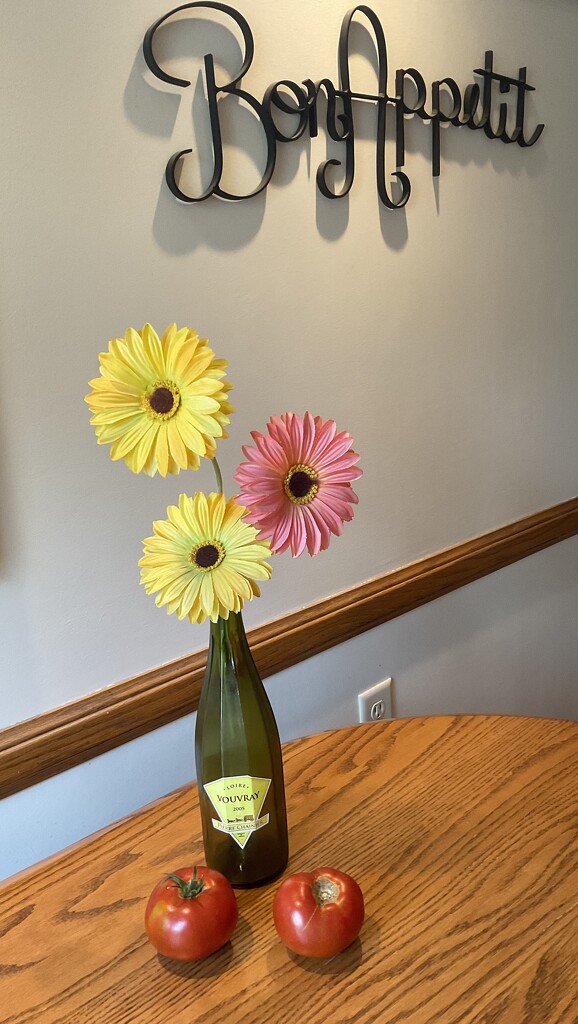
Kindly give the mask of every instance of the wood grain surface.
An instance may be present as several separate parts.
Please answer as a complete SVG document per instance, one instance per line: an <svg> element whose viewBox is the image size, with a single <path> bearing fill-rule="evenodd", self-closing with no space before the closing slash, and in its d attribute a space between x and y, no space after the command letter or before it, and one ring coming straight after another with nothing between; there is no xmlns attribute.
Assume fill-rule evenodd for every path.
<svg viewBox="0 0 578 1024"><path fill-rule="evenodd" d="M574 498L452 547L429 555L380 577L252 630L248 639L263 678L276 673L527 556L578 533L578 498ZM0 731L0 797L6 796L89 759L197 709L206 658L204 649L34 718Z"/></svg>
<svg viewBox="0 0 578 1024"><path fill-rule="evenodd" d="M365 892L367 916L358 941L341 954L327 961L308 960L289 953L276 937L270 916L275 884L238 893L240 920L230 944L203 962L184 966L159 957L143 935L143 913L147 895L162 874L202 858L196 793L191 788L178 792L0 889L0 1021L7 1024L347 1024L578 1024L578 724L536 719L455 716L391 721L317 735L285 747L291 851L289 871L331 864L355 875Z"/></svg>

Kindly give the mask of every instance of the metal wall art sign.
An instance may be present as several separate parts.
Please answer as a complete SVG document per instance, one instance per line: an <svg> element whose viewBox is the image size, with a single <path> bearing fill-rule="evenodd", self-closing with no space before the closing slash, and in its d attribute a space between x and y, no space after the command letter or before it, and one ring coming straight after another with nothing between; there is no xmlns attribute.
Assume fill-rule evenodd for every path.
<svg viewBox="0 0 578 1024"><path fill-rule="evenodd" d="M229 82L216 82L214 54L204 55L204 82L212 139L212 177L201 195L186 195L177 182L180 163L194 150L184 148L169 158L165 178L172 193L185 203L201 202L213 195L233 202L254 196L265 190L274 173L278 144L292 142L307 132L312 139L318 135L320 93L325 94L325 127L329 137L344 147L343 160L327 159L318 167L316 178L318 190L330 200L347 196L353 184L355 169L355 127L354 102L373 103L376 108L376 175L379 198L388 209L398 209L406 205L411 193L411 182L405 171L405 117L415 114L430 125L432 176L440 175L441 124L483 131L488 139L529 148L537 142L545 126L539 123L530 134L525 122L527 93L534 90L527 80L525 67L519 68L517 77L510 77L494 71L493 50L486 51L484 66L473 70L477 79L462 90L451 76L430 82L429 89L421 73L413 67L396 69L394 94L388 93L388 55L385 34L377 15L363 3L351 9L343 18L338 45L338 88L327 78L297 82L285 78L270 85L260 100L241 85L254 59L254 40L248 22L237 10L221 2L199 1L178 6L155 22L148 30L143 41L144 58L151 72L159 79L178 88L187 88L191 83L165 72L154 55L155 34L160 27L176 14L188 10L216 10L233 20L242 35L244 50L239 70ZM266 147L265 167L258 186L246 194L233 194L220 186L223 170L223 149L218 97L234 95L250 107L261 125ZM377 53L377 93L371 94L352 91L350 79L350 35L355 15L363 15L372 27ZM291 115L295 125L289 134L282 131L275 119L275 110ZM337 191L331 184L331 168L341 168L345 179ZM394 139L386 142L387 116L393 117ZM394 171L387 172L388 147L392 146ZM496 105L498 90L502 100Z"/></svg>

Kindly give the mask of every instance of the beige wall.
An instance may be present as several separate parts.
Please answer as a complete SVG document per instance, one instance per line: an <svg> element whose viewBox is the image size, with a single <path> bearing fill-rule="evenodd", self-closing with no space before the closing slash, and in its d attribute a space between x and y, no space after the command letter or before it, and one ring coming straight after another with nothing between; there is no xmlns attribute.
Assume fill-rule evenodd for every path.
<svg viewBox="0 0 578 1024"><path fill-rule="evenodd" d="M139 48L146 28L171 7L156 0L92 3L75 0L3 0L0 10L3 135L1 173L3 248L0 404L0 609L3 683L0 699L0 726L7 726L205 645L207 631L166 617L137 585L141 540L181 491L214 486L208 464L197 474L164 480L136 477L97 447L82 399L108 339L148 320L161 329L172 320L196 327L229 362L237 412L219 453L228 487L250 429L262 429L271 412L312 410L351 431L364 468L357 517L325 554L313 560L281 557L260 601L246 610L250 627L375 576L405 562L575 495L578 421L576 130L578 11L573 0L544 5L543 0L437 0L372 0L388 38L391 71L414 65L430 80L450 74L464 87L493 47L497 71L515 75L522 64L536 90L528 101L527 124L546 123L544 135L533 149L506 146L464 129L443 131L441 177L431 178L429 128L415 119L408 123L408 170L414 191L405 211L389 212L380 207L375 188L375 144L370 109L360 115L355 183L348 199L329 203L315 191L315 168L325 156L325 137L280 148L276 174L265 195L239 204L180 205L166 190L162 175L169 154L193 144L190 115L203 119L199 96L160 84L147 73ZM291 4L236 0L253 30L257 56L244 85L258 96L274 79L337 78L336 48L341 19L349 5L327 0L294 0ZM261 142L243 115L229 113L235 144L227 149L227 182L233 185L250 179ZM233 67L236 47L206 24L192 42L202 54L205 36ZM352 63L356 88L374 89L370 62L358 55ZM179 55L171 66L195 79L198 68ZM183 48L174 30L165 36L167 56ZM567 664L571 640L562 631L556 646ZM355 38L365 53L368 39L360 29ZM361 666L359 684L376 681Z"/></svg>

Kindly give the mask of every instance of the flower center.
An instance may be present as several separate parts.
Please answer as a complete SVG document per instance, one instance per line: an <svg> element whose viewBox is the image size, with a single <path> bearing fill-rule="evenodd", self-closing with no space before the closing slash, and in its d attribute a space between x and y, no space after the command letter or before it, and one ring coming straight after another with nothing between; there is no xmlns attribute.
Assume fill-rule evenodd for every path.
<svg viewBox="0 0 578 1024"><path fill-rule="evenodd" d="M225 550L223 546L220 542L215 540L210 542L204 542L198 545L191 551L190 558L191 563L198 569L203 572L208 572L213 570L219 566L225 557Z"/></svg>
<svg viewBox="0 0 578 1024"><path fill-rule="evenodd" d="M176 412L180 405L181 398L179 390L173 382L169 381L159 381L153 385L153 389L144 396L144 404L150 416L155 419L166 420L171 418Z"/></svg>
<svg viewBox="0 0 578 1024"><path fill-rule="evenodd" d="M296 504L307 504L311 502L317 493L319 488L317 473L310 467L302 464L297 464L289 469L284 479L283 484L285 493L290 500Z"/></svg>

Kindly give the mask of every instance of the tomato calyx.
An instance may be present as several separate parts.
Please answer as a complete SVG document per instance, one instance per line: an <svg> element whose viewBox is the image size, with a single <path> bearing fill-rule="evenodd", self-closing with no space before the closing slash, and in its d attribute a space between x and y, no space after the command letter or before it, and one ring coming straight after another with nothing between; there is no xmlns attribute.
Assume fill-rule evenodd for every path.
<svg viewBox="0 0 578 1024"><path fill-rule="evenodd" d="M180 896L184 899L193 899L199 896L204 888L204 883L203 879L197 877L197 869L195 866L192 878L188 881L176 874L168 873L166 877L172 879L176 884L170 888L178 888Z"/></svg>
<svg viewBox="0 0 578 1024"><path fill-rule="evenodd" d="M336 902L339 896L340 892L338 885L326 876L320 876L313 881L312 888L313 896L318 906L322 906Z"/></svg>

